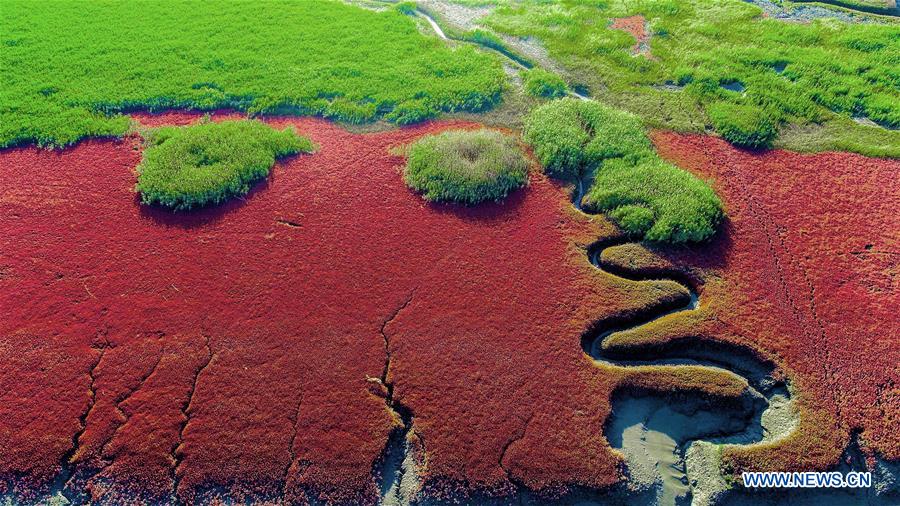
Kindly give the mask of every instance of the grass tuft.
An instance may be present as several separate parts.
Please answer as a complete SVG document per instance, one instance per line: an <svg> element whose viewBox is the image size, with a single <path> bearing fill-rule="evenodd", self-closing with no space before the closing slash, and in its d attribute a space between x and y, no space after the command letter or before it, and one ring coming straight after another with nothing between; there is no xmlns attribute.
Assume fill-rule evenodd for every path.
<svg viewBox="0 0 900 506"><path fill-rule="evenodd" d="M525 140L532 145L538 158L549 174L563 179L579 177L592 171L606 158L625 157L633 161L653 154L651 145L638 118L632 114L592 101L585 101L572 98L565 98L536 107L525 120L524 132Z"/></svg>
<svg viewBox="0 0 900 506"><path fill-rule="evenodd" d="M297 135L291 127L278 131L263 123L252 120L237 120L218 123L204 123L183 127L166 127L154 130L148 136L149 146L144 150L142 163L138 166L138 181L136 187L144 204L157 204L179 210L220 203L235 196L246 194L252 183L266 177L277 159L299 153L311 153L315 147L309 139Z"/></svg>
<svg viewBox="0 0 900 506"><path fill-rule="evenodd" d="M634 164L622 158L608 160L598 172L592 185L584 200L584 208L597 212L605 212L629 235L653 242L684 243L705 241L714 235L718 224L722 218L722 205L715 193L706 183L687 172L657 158L646 158Z"/></svg>
<svg viewBox="0 0 900 506"><path fill-rule="evenodd" d="M472 205L485 201L502 199L512 191L527 183L528 162L514 138L493 130L482 129L477 131L455 130L424 137L410 146L408 162L403 178L409 187L423 194L424 198L430 201L448 201Z"/></svg>
<svg viewBox="0 0 900 506"><path fill-rule="evenodd" d="M769 148L779 132L776 123L767 115L765 111L758 108L725 102L718 102L708 107L708 114L717 132L725 139L736 146L753 149Z"/></svg>

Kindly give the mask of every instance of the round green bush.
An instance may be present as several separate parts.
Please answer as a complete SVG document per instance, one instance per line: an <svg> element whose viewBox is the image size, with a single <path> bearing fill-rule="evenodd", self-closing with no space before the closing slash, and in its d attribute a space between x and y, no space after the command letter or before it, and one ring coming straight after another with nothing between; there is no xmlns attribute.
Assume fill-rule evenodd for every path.
<svg viewBox="0 0 900 506"><path fill-rule="evenodd" d="M543 69L539 67L535 67L525 72L524 77L524 84L526 92L534 97L557 98L566 96L568 88L564 80L558 75Z"/></svg>
<svg viewBox="0 0 900 506"><path fill-rule="evenodd" d="M238 195L247 194L252 183L267 176L277 158L304 152L313 152L314 146L309 139L299 136L290 128L279 131L261 122L252 120L239 120L216 123L209 122L183 127L168 127L155 130L148 135L149 146L143 151L143 160L137 169L138 177L136 188L144 204L159 204L179 211L209 204L216 204Z"/></svg>
<svg viewBox="0 0 900 506"><path fill-rule="evenodd" d="M424 198L430 201L446 201L473 204L489 200L500 200L510 192L527 183L528 162L514 138L492 130L483 129L474 131L452 130L422 138L410 146L408 163L404 173L404 180L409 187L423 194Z"/></svg>
<svg viewBox="0 0 900 506"><path fill-rule="evenodd" d="M778 132L776 121L758 107L727 102L717 102L708 107L707 112L716 131L725 139L736 146L753 149L761 149L770 147Z"/></svg>

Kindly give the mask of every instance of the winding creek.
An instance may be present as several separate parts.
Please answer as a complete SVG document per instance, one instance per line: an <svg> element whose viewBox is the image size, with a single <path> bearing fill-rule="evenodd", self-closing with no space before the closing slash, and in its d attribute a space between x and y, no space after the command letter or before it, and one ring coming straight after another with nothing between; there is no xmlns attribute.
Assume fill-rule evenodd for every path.
<svg viewBox="0 0 900 506"><path fill-rule="evenodd" d="M725 409L701 398L680 397L676 400L662 395L646 395L619 391L612 399L613 411L604 431L611 445L624 453L627 463L630 487L650 502L662 505L711 503L728 488L720 475L715 455L715 444L749 444L783 437L792 431L796 424L787 383L773 378L775 366L760 359L750 350L731 344L702 342L698 339L666 351L632 350L623 351L607 345L611 336L640 327L677 313L697 310L701 294L688 282L673 273L661 278L681 284L690 294L673 306L659 308L624 322L608 322L582 336L582 350L594 360L606 366L632 368L663 365L675 367L689 365L715 368L745 378L749 385L748 394L735 409ZM638 282L662 277L638 275L603 262L603 251L630 243L625 237L595 242L586 250L590 263L607 274ZM577 181L572 203L579 211L587 213L582 205L587 177Z"/></svg>

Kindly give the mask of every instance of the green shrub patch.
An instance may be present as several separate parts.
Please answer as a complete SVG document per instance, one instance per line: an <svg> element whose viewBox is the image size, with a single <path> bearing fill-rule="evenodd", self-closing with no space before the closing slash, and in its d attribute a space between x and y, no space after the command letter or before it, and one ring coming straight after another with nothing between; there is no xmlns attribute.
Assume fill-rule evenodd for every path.
<svg viewBox="0 0 900 506"><path fill-rule="evenodd" d="M528 163L515 138L492 130L483 129L474 131L455 130L424 137L410 146L408 163L404 173L404 180L409 187L421 193L428 201L447 201L468 204L475 204L485 201L502 199L509 193L527 183Z"/></svg>
<svg viewBox="0 0 900 506"><path fill-rule="evenodd" d="M754 149L766 148L770 147L778 132L776 122L769 117L764 110L753 107L725 102L718 102L708 107L708 114L717 132L728 141L737 146Z"/></svg>
<svg viewBox="0 0 900 506"><path fill-rule="evenodd" d="M525 121L525 140L534 147L535 153L548 173L558 178L571 178L580 176L592 171L606 158L624 157L633 161L653 154L651 143L645 134L638 117L594 101L587 101L571 98L565 98L541 105L531 112Z"/></svg>
<svg viewBox="0 0 900 506"><path fill-rule="evenodd" d="M149 145L145 148L142 161L138 168L138 181L136 187L144 204L157 204L179 210L220 203L232 197L248 193L252 183L266 177L277 159L299 153L311 153L315 148L309 139L299 136L290 128L280 131L258 121L250 120L240 120L217 123L204 123L183 127L166 127L155 130L148 134Z"/></svg>
<svg viewBox="0 0 900 506"><path fill-rule="evenodd" d="M621 158L606 161L596 175L593 183L584 200L584 208L597 212L605 212L624 230L633 236L656 242L682 243L703 241L713 236L722 217L722 205L714 191L703 181L689 173L657 158L644 159L635 164Z"/></svg>

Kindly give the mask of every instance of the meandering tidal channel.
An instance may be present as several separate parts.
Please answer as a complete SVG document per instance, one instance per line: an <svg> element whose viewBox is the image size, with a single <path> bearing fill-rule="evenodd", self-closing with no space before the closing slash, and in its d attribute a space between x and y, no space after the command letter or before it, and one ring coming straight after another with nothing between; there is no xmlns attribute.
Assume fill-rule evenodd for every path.
<svg viewBox="0 0 900 506"><path fill-rule="evenodd" d="M715 444L745 444L776 439L790 433L795 424L788 388L784 380L774 380L775 365L761 360L751 350L721 342L707 342L697 339L669 349L629 349L625 351L604 345L610 337L622 332L638 328L674 314L697 309L701 294L692 285L674 272L664 277L643 275L603 262L604 250L631 243L625 236L593 243L586 251L590 264L608 274L637 282L653 279L665 279L683 285L690 295L674 306L662 307L626 320L602 322L582 337L582 349L594 360L610 367L687 366L712 367L735 374L748 381L748 394L736 408L723 410L721 406L698 397L680 396L676 399L659 394L620 391L612 398L613 412L604 430L610 444L625 454L631 488L656 504L667 505L709 502L725 488L716 461L711 455ZM572 203L579 211L587 213L582 205L588 176L577 181Z"/></svg>

